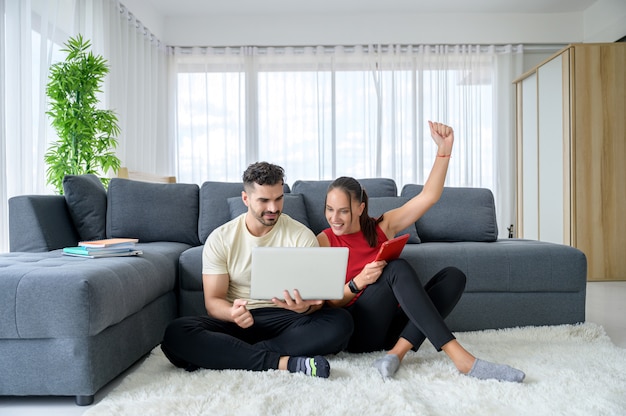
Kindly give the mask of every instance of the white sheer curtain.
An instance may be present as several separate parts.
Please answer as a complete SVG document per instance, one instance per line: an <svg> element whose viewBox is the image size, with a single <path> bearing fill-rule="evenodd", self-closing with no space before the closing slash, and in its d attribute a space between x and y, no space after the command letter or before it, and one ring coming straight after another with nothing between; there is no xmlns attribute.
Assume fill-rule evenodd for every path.
<svg viewBox="0 0 626 416"><path fill-rule="evenodd" d="M8 207L6 202L8 193L7 186L7 177L6 173L7 161L6 136L7 136L6 121L6 111L0 111L0 167L2 167L2 172L0 172L0 210L1 214L0 219L0 253L8 250L6 239L8 235ZM5 0L0 0L0 12L2 16L0 19L0 68L5 75L0 77L0 102L3 108L6 108L6 79L5 51L6 37L6 20L4 16L6 15L6 9Z"/></svg>
<svg viewBox="0 0 626 416"><path fill-rule="evenodd" d="M167 48L125 7L117 1L104 0L102 6L102 35L98 37L103 48L103 54L108 60L111 68L108 78L106 93L108 106L116 112L121 132L118 138L117 156L121 159L122 165L134 170L163 175L173 175L175 171L175 149L172 140L168 140L168 67Z"/></svg>
<svg viewBox="0 0 626 416"><path fill-rule="evenodd" d="M76 6L73 1L21 1L5 0L1 3L3 15L3 25L1 33L2 67L1 87L2 114L3 120L0 135L0 154L2 155L0 191L1 198L0 237L0 252L8 252L8 198L21 194L47 193L52 191L45 186L45 167L43 161L43 156L50 141L48 125L45 114L45 86L47 82L47 70L53 58L58 52L58 41L66 36L68 32L74 25Z"/></svg>
<svg viewBox="0 0 626 416"><path fill-rule="evenodd" d="M65 57L59 50L69 37L80 33L92 42L92 52L103 55L108 61L111 70L105 82L102 106L116 111L121 129L117 153L123 164L131 169L166 174L173 174L175 149L167 142L167 51L117 0L0 0L1 17L0 22L0 119L1 123L0 138L0 252L8 252L8 199L14 195L54 193L53 189L45 185L45 168L43 156L50 143L57 140L45 113L47 109L45 90L49 65Z"/></svg>
<svg viewBox="0 0 626 416"><path fill-rule="evenodd" d="M430 171L436 150L430 137L427 120L439 120L455 127L456 145L446 184L450 186L486 187L492 190L495 196L500 236L506 238L508 225L515 222L514 187L514 90L511 81L522 72L522 46L431 46L369 46L349 47L259 48L175 48L172 57L172 70L175 74L178 164L177 175L184 182L201 183L206 180L238 181L247 164L257 160L267 160L284 166L289 183L297 179L330 179L343 175L358 177L387 177L395 179L400 189L406 183L424 183Z"/></svg>

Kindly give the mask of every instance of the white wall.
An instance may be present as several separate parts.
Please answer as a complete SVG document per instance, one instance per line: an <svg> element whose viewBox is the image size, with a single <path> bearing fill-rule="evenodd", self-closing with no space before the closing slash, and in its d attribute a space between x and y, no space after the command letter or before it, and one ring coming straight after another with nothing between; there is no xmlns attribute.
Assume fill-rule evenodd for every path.
<svg viewBox="0 0 626 416"><path fill-rule="evenodd" d="M121 0L121 3L126 6L129 11L147 28L160 40L166 44L164 25L165 19L157 13L153 7L144 0Z"/></svg>
<svg viewBox="0 0 626 416"><path fill-rule="evenodd" d="M179 46L301 45L371 44L506 44L563 44L581 42L612 42L626 35L626 0L600 0L584 12L543 14L377 14L321 15L215 15L207 17L164 17L159 15L150 4L142 0L122 0L129 10L165 44Z"/></svg>
<svg viewBox="0 0 626 416"><path fill-rule="evenodd" d="M626 36L626 0L600 0L585 11L583 24L584 38L584 42L612 42Z"/></svg>
<svg viewBox="0 0 626 416"><path fill-rule="evenodd" d="M555 43L579 42L583 40L582 13L566 13L568 14L544 15L480 14L473 15L461 14L394 14L331 15L281 16L276 15L256 16L216 16L208 18L167 18L165 28L166 43L170 45L183 46L215 45L220 46L249 45L325 45L348 44L426 44Z"/></svg>

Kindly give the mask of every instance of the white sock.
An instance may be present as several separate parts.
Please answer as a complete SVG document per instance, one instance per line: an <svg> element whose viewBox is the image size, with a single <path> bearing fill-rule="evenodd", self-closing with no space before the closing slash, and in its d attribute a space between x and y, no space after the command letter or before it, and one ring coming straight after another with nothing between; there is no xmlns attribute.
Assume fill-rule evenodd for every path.
<svg viewBox="0 0 626 416"><path fill-rule="evenodd" d="M500 381L521 382L525 379L525 373L519 370L504 364L497 364L482 360L476 359L475 363L467 374L469 376L484 380L489 379L495 379Z"/></svg>
<svg viewBox="0 0 626 416"><path fill-rule="evenodd" d="M386 355L376 360L372 365L377 368L383 378L391 378L397 371L399 367L400 363L399 357L394 354L386 354Z"/></svg>

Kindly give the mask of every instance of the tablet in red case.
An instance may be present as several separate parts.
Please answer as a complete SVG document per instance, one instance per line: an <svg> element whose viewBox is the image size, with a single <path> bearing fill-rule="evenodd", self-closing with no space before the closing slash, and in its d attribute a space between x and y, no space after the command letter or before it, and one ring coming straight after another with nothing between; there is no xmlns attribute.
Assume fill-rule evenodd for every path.
<svg viewBox="0 0 626 416"><path fill-rule="evenodd" d="M388 261L393 260L399 257L409 237L409 233L402 235L386 241L382 244L380 249L376 257L375 261L383 260Z"/></svg>

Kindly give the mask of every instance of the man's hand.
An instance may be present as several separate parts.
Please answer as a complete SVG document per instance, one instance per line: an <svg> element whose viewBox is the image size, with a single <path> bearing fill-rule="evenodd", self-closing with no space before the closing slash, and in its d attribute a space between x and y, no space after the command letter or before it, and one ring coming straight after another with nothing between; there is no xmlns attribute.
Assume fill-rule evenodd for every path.
<svg viewBox="0 0 626 416"><path fill-rule="evenodd" d="M254 323L254 319L251 313L246 307L247 301L240 299L236 299L233 303L231 310L231 317L233 321L242 328L247 328L251 327Z"/></svg>
<svg viewBox="0 0 626 416"><path fill-rule="evenodd" d="M273 298L272 301L274 304L283 308L293 311L297 313L305 313L314 308L314 306L318 306L323 304L323 300L303 300L300 295L298 290L296 288L294 291L294 296L292 297L288 291L284 289L284 301L277 298Z"/></svg>

